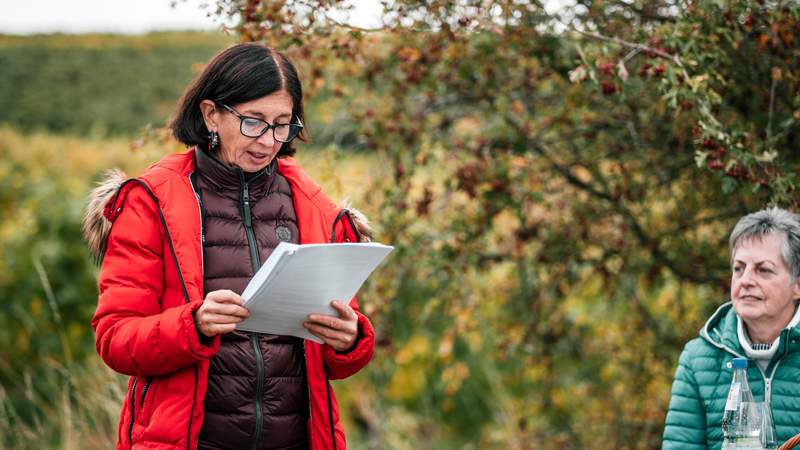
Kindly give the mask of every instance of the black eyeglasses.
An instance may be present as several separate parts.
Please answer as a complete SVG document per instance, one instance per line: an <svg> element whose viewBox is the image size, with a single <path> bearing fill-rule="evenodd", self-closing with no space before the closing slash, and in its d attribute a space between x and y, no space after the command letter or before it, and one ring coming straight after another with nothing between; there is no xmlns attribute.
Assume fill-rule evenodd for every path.
<svg viewBox="0 0 800 450"><path fill-rule="evenodd" d="M258 138L267 132L272 128L274 140L283 143L287 143L293 140L300 132L303 128L303 124L298 119L298 123L286 124L271 124L258 118L246 116L239 113L231 107L224 104L220 104L228 111L240 119L240 131L242 135L252 138Z"/></svg>

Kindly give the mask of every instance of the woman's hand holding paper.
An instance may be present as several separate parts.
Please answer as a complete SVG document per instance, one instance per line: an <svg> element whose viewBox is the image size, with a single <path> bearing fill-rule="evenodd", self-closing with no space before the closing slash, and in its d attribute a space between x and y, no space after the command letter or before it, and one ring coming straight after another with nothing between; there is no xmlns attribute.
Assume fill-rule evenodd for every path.
<svg viewBox="0 0 800 450"><path fill-rule="evenodd" d="M250 314L248 310L244 305L244 301L241 296L229 290L216 290L208 293L202 305L194 314L196 327L201 334L207 337L214 337L215 335L228 333L233 331L238 323L248 318Z"/></svg>
<svg viewBox="0 0 800 450"><path fill-rule="evenodd" d="M308 320L302 324L307 330L321 339L328 345L338 351L343 352L350 350L353 346L356 340L358 333L358 317L355 312L349 305L336 301L332 301L331 306L339 312L339 317L321 314L312 314L308 316Z"/></svg>

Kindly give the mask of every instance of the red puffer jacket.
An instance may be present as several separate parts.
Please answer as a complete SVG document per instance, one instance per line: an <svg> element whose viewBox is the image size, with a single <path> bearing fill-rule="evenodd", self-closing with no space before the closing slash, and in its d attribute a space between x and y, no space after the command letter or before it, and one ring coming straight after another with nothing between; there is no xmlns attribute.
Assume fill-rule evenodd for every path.
<svg viewBox="0 0 800 450"><path fill-rule="evenodd" d="M117 449L195 449L203 419L203 401L206 391L209 360L219 348L219 336L209 346L199 342L192 315L203 302L203 270L200 211L189 177L195 168L194 150L164 157L137 179L126 181L106 203L103 215L112 223L100 274L98 307L92 320L98 353L111 368L131 377L121 415ZM354 298L350 304L359 314L359 339L354 350L340 354L329 346L304 341L311 415L308 426L311 448L344 450L346 446L344 432L340 424L337 403L328 380L345 378L357 372L370 361L374 348L374 331L368 319L359 311ZM278 171L291 183L301 243L330 242L332 229L337 242L358 240L347 220L340 220L339 207L328 199L292 158L279 159Z"/></svg>

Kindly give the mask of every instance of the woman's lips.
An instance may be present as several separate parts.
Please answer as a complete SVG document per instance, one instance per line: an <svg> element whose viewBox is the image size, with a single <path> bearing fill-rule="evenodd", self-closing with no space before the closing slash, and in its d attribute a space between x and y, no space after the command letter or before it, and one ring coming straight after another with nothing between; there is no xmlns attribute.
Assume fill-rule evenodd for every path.
<svg viewBox="0 0 800 450"><path fill-rule="evenodd" d="M269 154L265 153L259 153L251 152L247 151L248 155L252 158L256 160L262 160L268 158Z"/></svg>

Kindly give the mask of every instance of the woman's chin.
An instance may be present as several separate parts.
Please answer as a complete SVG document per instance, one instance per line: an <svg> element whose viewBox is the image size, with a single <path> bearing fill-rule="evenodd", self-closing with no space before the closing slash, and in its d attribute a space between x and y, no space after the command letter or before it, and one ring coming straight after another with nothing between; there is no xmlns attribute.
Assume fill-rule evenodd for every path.
<svg viewBox="0 0 800 450"><path fill-rule="evenodd" d="M734 303L734 307L738 315L744 320L755 320L759 318L763 313L762 309L762 305L758 302L748 301L738 301Z"/></svg>

